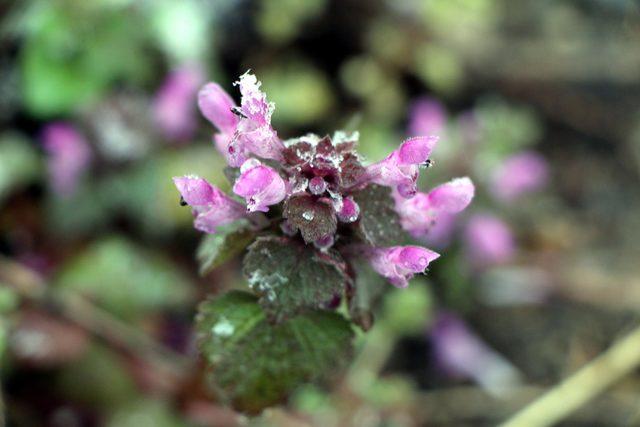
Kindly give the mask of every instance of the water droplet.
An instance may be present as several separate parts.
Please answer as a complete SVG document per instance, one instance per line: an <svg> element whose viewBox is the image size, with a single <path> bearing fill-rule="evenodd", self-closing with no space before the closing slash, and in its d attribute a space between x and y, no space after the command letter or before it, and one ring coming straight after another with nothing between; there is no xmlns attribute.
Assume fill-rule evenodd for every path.
<svg viewBox="0 0 640 427"><path fill-rule="evenodd" d="M313 211L304 211L302 215L303 218L308 221L312 221L313 220L315 215Z"/></svg>

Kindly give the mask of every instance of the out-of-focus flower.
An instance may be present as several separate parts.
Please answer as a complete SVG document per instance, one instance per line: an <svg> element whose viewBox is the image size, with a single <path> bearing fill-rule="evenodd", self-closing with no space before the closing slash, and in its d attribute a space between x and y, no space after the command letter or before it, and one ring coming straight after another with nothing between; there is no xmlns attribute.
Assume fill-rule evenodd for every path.
<svg viewBox="0 0 640 427"><path fill-rule="evenodd" d="M505 263L511 260L514 254L516 249L513 235L508 225L500 219L490 214L476 214L470 218L466 226L465 233L465 245L468 257L473 264L477 267L483 267L492 265Z"/></svg>
<svg viewBox="0 0 640 427"><path fill-rule="evenodd" d="M50 124L43 130L42 139L44 148L48 155L48 166L50 182L55 192L62 197L69 197L73 195L77 188L79 180L90 164L91 160L91 150L86 140L75 127L67 123L59 122Z"/></svg>
<svg viewBox="0 0 640 427"><path fill-rule="evenodd" d="M205 179L194 176L174 177L174 182L181 195L183 202L191 206L195 218L194 225L196 229L208 233L215 233L217 227L229 223L246 216L246 211L242 205L229 197L220 190L206 181Z"/></svg>
<svg viewBox="0 0 640 427"><path fill-rule="evenodd" d="M416 237L424 237L438 220L442 214L453 214L458 213L466 208L470 203L474 195L475 189L473 184L469 178L465 177L463 178L458 178L437 187L428 193L417 193L414 197L407 199L399 195L395 196L396 204L396 209L400 217L403 228Z"/></svg>
<svg viewBox="0 0 640 427"><path fill-rule="evenodd" d="M520 381L520 375L512 365L500 355L494 351L469 329L462 319L458 318L455 314L443 311L439 313L430 330L429 335L432 341L434 354L436 361L448 374L472 379L491 392L500 394L517 385Z"/></svg>
<svg viewBox="0 0 640 427"><path fill-rule="evenodd" d="M196 120L194 103L198 89L203 81L203 75L199 68L194 66L185 66L170 73L158 92L153 104L154 121L168 138L174 139L185 140L192 136L196 126Z"/></svg>
<svg viewBox="0 0 640 427"><path fill-rule="evenodd" d="M410 135L422 135L441 134L445 128L447 117L446 111L440 102L433 98L428 97L424 97L417 100L412 106L410 110L410 118L408 128Z"/></svg>
<svg viewBox="0 0 640 427"><path fill-rule="evenodd" d="M432 246L438 249L442 249L448 247L452 240L458 220L458 214L441 213L425 235L420 238L420 240L425 242L427 245Z"/></svg>
<svg viewBox="0 0 640 427"><path fill-rule="evenodd" d="M392 284L397 287L402 288L407 287L409 281L415 274L422 273L426 270L429 264L440 256L439 254L423 247L415 246L397 246L386 248L377 248L371 251L369 255L369 260L374 270L387 279Z"/></svg>
<svg viewBox="0 0 640 427"><path fill-rule="evenodd" d="M530 151L526 151L514 155L507 159L496 171L493 177L492 193L499 199L505 201L512 201L522 195L539 189L545 185L548 179L548 167L544 158L538 154Z"/></svg>
<svg viewBox="0 0 640 427"><path fill-rule="evenodd" d="M405 140L398 149L393 151L388 157L383 160L368 167L367 170L369 180L374 183L395 188L402 197L409 198L413 197L417 191L416 183L419 173L420 167L427 167L429 164L429 157L438 140L437 136L429 136L425 137L416 137Z"/></svg>

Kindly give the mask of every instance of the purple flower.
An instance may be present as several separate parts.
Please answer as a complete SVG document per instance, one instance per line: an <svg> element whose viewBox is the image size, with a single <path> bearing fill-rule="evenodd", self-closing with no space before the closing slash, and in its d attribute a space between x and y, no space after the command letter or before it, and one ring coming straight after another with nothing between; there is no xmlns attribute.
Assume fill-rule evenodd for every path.
<svg viewBox="0 0 640 427"><path fill-rule="evenodd" d="M442 104L435 99L428 97L424 97L417 100L412 106L410 112L410 119L408 127L410 135L419 135L440 134L444 129L447 117L446 112Z"/></svg>
<svg viewBox="0 0 640 427"><path fill-rule="evenodd" d="M270 167L262 165L254 159L249 159L241 166L241 174L233 188L234 193L246 199L247 203L247 210L251 212L257 211L268 212L268 206L280 203L284 199L287 194L287 188L285 182L278 173Z"/></svg>
<svg viewBox="0 0 640 427"><path fill-rule="evenodd" d="M400 288L404 288L408 286L408 281L416 274L424 272L430 263L439 257L439 254L423 247L415 246L396 246L385 248L375 248L369 251L369 260L374 270L384 277L393 285Z"/></svg>
<svg viewBox="0 0 640 427"><path fill-rule="evenodd" d="M76 191L79 179L89 166L91 159L91 153L90 148L84 136L79 133L74 126L67 123L60 122L47 125L43 131L42 136L43 145L45 150L48 154L48 168L51 184L55 192L64 197L71 197Z"/></svg>
<svg viewBox="0 0 640 427"><path fill-rule="evenodd" d="M530 151L525 151L508 158L494 174L492 192L499 199L505 201L512 201L518 197L526 193L538 190L545 185L548 179L548 169L547 164L544 158L538 154Z"/></svg>
<svg viewBox="0 0 640 427"><path fill-rule="evenodd" d="M230 96L218 85L214 83L207 84L199 93L198 101L201 112L207 119L219 129L220 133L214 136L217 147L224 153L230 166L239 167L246 160L253 155L265 159L282 160L282 152L284 146L271 126L271 118L274 108L273 103L267 102L265 94L259 90L261 84L254 75L247 72L235 84L239 86L242 97L241 106L237 107Z"/></svg>
<svg viewBox="0 0 640 427"><path fill-rule="evenodd" d="M405 227L417 235L424 234L439 216L459 212L467 206L473 197L474 187L469 178L461 178L439 186L427 194L417 193L416 183L420 168L430 165L429 157L437 141L435 136L409 138L384 160L366 167L356 150L359 135L338 131L331 137L311 134L281 141L271 126L271 117L274 107L260 90L260 84L254 75L246 73L236 82L242 95L240 106L216 83L208 83L199 91L198 104L201 112L219 131L214 137L218 147L226 156L231 169L240 168L232 191L246 200L246 207L230 198L200 178L176 178L175 182L186 203L192 206L196 220L196 228L213 233L217 226L244 217L251 219L259 212L268 212L271 206L280 205L270 215L270 221L253 221L257 229L278 222L282 233L292 239L299 236L308 244L333 257L350 247L359 249L357 254L365 254L375 269L397 287L406 287L410 278L426 269L439 255L431 250L416 246L376 247L372 232L382 236L385 225L370 220L379 213L370 213L369 223L365 225L362 198L368 185L377 184L393 188L396 200L384 195L368 209L389 209L385 203L395 203ZM363 232L362 227L369 227L369 232Z"/></svg>
<svg viewBox="0 0 640 427"><path fill-rule="evenodd" d="M474 195L474 185L468 177L458 178L437 187L428 193L417 193L413 198L407 199L399 195L395 196L396 204L396 209L400 217L403 228L409 232L415 237L419 237L423 236L432 228L434 224L443 213L450 214L455 214L465 209L470 203Z"/></svg>
<svg viewBox="0 0 640 427"><path fill-rule="evenodd" d="M466 226L465 235L465 245L468 257L475 266L481 267L505 263L511 260L515 252L515 243L511 230L505 222L494 216L487 214L477 214L470 218Z"/></svg>
<svg viewBox="0 0 640 427"><path fill-rule="evenodd" d="M203 77L199 68L195 67L184 67L171 72L168 77L158 92L154 101L153 108L154 118L156 123L168 138L172 138L184 140L190 138L194 131L196 124L194 102L198 88L202 84Z"/></svg>
<svg viewBox="0 0 640 427"><path fill-rule="evenodd" d="M229 197L219 189L209 183L205 179L194 176L184 176L182 177L174 177L173 180L184 202L191 207L195 218L194 224L195 228L201 231L212 234L216 232L217 227L229 223L246 216L246 212L244 206Z"/></svg>
<svg viewBox="0 0 640 427"><path fill-rule="evenodd" d="M419 173L420 167L429 165L428 159L438 139L435 135L426 137L416 137L405 140L398 149L394 151L385 159L368 167L367 170L369 180L374 183L395 188L402 197L409 198L413 197L417 191L416 183Z"/></svg>
<svg viewBox="0 0 640 427"><path fill-rule="evenodd" d="M501 392L508 388L518 384L520 380L518 373L512 365L490 348L477 336L472 332L462 320L452 313L444 312L439 313L430 331L434 354L437 364L451 375L464 377L472 379L487 389L494 392Z"/></svg>

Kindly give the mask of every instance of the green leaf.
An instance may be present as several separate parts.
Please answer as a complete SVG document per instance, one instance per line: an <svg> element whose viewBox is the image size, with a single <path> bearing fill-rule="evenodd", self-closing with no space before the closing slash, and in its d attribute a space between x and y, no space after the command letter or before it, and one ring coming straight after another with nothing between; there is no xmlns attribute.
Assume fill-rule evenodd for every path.
<svg viewBox="0 0 640 427"><path fill-rule="evenodd" d="M261 296L260 303L265 309L271 320L278 321L305 310L325 307L337 296L342 294L347 277L344 271L344 262L336 252L322 253L310 245L306 245L285 237L264 236L258 238L250 247L244 259L243 271L248 279L250 287Z"/></svg>
<svg viewBox="0 0 640 427"><path fill-rule="evenodd" d="M247 221L243 220L219 227L216 234L207 234L202 240L197 250L196 257L200 267L199 269L200 275L204 276L241 252L249 245L255 236L255 233L251 230Z"/></svg>
<svg viewBox="0 0 640 427"><path fill-rule="evenodd" d="M365 242L373 246L390 246L399 244L408 240L408 237L402 228L399 217L394 208L394 202L391 196L391 189L377 185L369 185L369 186L353 195L354 199L358 204L360 208L361 214L358 224L358 232Z"/></svg>
<svg viewBox="0 0 640 427"><path fill-rule="evenodd" d="M283 215L295 229L299 229L305 242L311 243L323 237L335 234L337 227L337 220L333 208L329 203L322 200L316 200L312 197L307 195L291 196L286 202L284 208Z"/></svg>
<svg viewBox="0 0 640 427"><path fill-rule="evenodd" d="M56 285L61 288L77 291L96 300L99 305L119 316L128 319L136 319L146 315L149 311L181 306L192 298L192 290L189 279L168 260L154 253L149 252L120 237L111 237L94 243L68 263L56 280Z"/></svg>
<svg viewBox="0 0 640 427"><path fill-rule="evenodd" d="M257 413L269 406L285 401L294 389L303 384L311 382L324 382L337 377L350 359L353 333L347 321L339 315L331 312L311 312L276 325L269 323L254 296L244 292L234 291L220 297L208 300L201 304L196 320L197 336L200 350L212 369L211 380L218 393L238 410L250 413Z"/></svg>

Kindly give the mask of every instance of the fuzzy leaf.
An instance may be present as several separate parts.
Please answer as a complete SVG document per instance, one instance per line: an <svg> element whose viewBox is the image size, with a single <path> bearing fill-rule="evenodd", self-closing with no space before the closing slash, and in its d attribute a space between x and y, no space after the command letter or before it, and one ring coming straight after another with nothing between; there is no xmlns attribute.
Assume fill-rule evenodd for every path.
<svg viewBox="0 0 640 427"><path fill-rule="evenodd" d="M259 237L251 246L245 258L243 271L249 281L250 287L261 296L260 303L273 321L280 321L290 316L310 308L323 308L328 306L343 294L343 287L347 278L344 272L344 262L338 254L333 252L322 253L310 245L306 245L287 238L272 236Z"/></svg>
<svg viewBox="0 0 640 427"><path fill-rule="evenodd" d="M295 196L288 199L285 205L283 215L293 227L300 230L303 239L307 242L313 242L328 235L332 235L336 232L337 226L337 220L333 208L330 203L322 200L316 200L312 197L307 195Z"/></svg>
<svg viewBox="0 0 640 427"><path fill-rule="evenodd" d="M338 314L327 312L311 312L276 325L270 324L254 296L243 292L233 291L220 297L202 302L196 320L197 335L199 348L212 370L209 378L217 392L238 410L250 413L257 413L267 407L284 401L296 387L308 382L324 382L338 376L350 358L352 350L352 331L347 321Z"/></svg>
<svg viewBox="0 0 640 427"><path fill-rule="evenodd" d="M358 224L358 232L365 242L373 246L390 246L402 243L408 239L400 223L398 215L394 208L394 202L391 196L391 189L377 185L370 185L352 196L360 208L361 214Z"/></svg>
<svg viewBox="0 0 640 427"><path fill-rule="evenodd" d="M247 221L238 221L224 226L219 226L216 234L207 234L202 240L197 250L196 257L199 264L199 273L203 276L209 273L216 268L240 253L250 244L254 237L254 232L250 229Z"/></svg>

